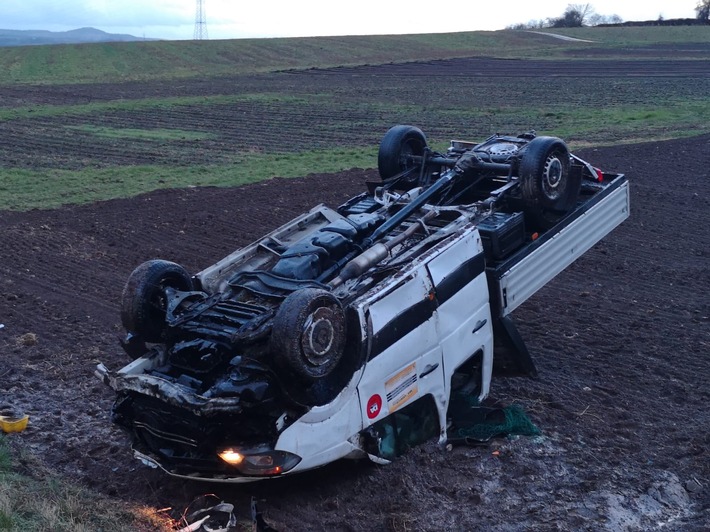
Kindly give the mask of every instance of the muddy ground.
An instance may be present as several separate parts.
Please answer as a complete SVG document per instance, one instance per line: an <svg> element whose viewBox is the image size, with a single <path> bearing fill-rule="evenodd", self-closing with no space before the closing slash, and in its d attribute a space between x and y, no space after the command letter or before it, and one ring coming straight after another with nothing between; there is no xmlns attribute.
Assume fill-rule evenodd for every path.
<svg viewBox="0 0 710 532"><path fill-rule="evenodd" d="M314 175L229 189L205 188L159 191L135 198L53 210L0 213L0 350L0 402L9 402L31 416L30 427L10 439L60 474L122 501L182 509L199 494L212 493L236 505L240 522L249 523L248 503L256 495L268 522L280 530L704 530L710 523L710 298L710 135L684 140L583 150L577 153L608 171L626 172L632 182L632 217L519 309L514 316L538 366L539 378L496 378L492 386L492 401L502 405L521 403L541 431L540 436L496 440L485 446L440 450L433 442L413 449L388 467L359 462L339 463L302 476L238 487L174 480L133 460L126 438L109 421L113 393L92 375L97 361L116 369L128 361L117 344L121 332L118 305L123 283L136 265L151 258L169 258L195 272L321 201L334 207L363 188L364 179L376 177L372 171L354 170L335 175Z"/></svg>

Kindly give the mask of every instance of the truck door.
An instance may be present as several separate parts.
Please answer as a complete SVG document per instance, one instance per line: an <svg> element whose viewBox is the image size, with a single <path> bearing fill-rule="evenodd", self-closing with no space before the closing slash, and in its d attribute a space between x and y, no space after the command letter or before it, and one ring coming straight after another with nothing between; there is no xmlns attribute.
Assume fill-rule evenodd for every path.
<svg viewBox="0 0 710 532"><path fill-rule="evenodd" d="M436 326L436 305L432 284L425 266L420 264L415 270L389 280L390 286L376 292L366 304L366 314L370 331L370 355L358 388L363 419L363 426L367 427L428 394L434 394L440 398L443 390L443 379L441 353Z"/></svg>
<svg viewBox="0 0 710 532"><path fill-rule="evenodd" d="M475 353L482 353L479 398L483 398L488 393L492 366L492 353L493 341L488 288L485 272L485 264L481 240L478 231L472 228L431 259L427 264L437 299L437 332L441 346L445 380L448 390L452 373Z"/></svg>

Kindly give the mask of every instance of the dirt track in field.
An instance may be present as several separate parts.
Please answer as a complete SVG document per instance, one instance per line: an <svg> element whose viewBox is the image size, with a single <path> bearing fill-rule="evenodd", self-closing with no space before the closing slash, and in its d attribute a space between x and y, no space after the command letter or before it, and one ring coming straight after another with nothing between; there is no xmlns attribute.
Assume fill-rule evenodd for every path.
<svg viewBox="0 0 710 532"><path fill-rule="evenodd" d="M515 317L538 365L539 379L501 378L494 380L491 399L500 404L521 403L543 433L540 437L495 440L486 446L443 451L431 443L414 449L389 467L347 462L288 479L243 487L191 483L171 479L132 460L126 438L108 422L112 395L91 373L98 360L115 369L127 361L116 341L121 333L117 302L125 279L138 263L156 257L177 261L195 272L317 203L336 205L362 189L364 180L375 175L361 170L287 180L279 179L235 189L202 188L159 191L136 198L47 211L0 212L0 299L1 399L31 414L30 428L12 439L59 473L121 500L182 509L197 495L210 492L237 505L240 521L247 524L249 497L258 496L267 521L280 530L661 530L703 530L710 522L710 413L710 299L710 232L710 135L686 140L584 150L577 153L606 170L628 173L634 198L631 218L518 310Z"/></svg>

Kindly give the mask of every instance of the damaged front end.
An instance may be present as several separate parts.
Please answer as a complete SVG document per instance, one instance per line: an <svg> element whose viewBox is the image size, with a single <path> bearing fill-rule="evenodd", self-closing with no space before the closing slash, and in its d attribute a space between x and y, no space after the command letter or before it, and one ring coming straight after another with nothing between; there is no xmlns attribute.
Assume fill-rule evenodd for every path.
<svg viewBox="0 0 710 532"><path fill-rule="evenodd" d="M100 364L96 374L117 393L112 420L131 435L136 456L149 465L158 465L171 474L193 478L236 481L283 474L295 468L303 457L278 447L279 436L308 411L331 402L346 386L362 363L359 325L347 326L347 320L358 322L322 282L324 273L331 276L357 250L356 245L380 221L378 215L362 214L344 217L322 205L227 259L192 277L174 262L151 260L133 270L122 295L122 321L128 332L122 347L134 361L115 373Z"/></svg>
<svg viewBox="0 0 710 532"><path fill-rule="evenodd" d="M423 291L417 297L432 300L425 263L438 255L438 248L460 238L469 218L460 210L427 208L407 216L412 219L383 244L364 246L363 241L384 224L385 216L376 212L382 206L365 196L348 203L337 212L321 205L192 277L172 261L152 260L133 271L122 294L122 322L128 333L122 346L133 362L116 372L99 365L97 373L116 393L112 420L130 434L136 457L173 475L202 479L242 482L318 467L343 457L391 458L374 443L382 437L366 426L386 417L386 405L375 415L365 413L367 399L379 393L384 383L376 364L371 375L359 389L367 361L379 344L369 309L391 291ZM439 383L439 374L423 367L441 368L441 364L426 362L418 372ZM433 390L445 401L442 381ZM386 365L401 363L392 358Z"/></svg>
<svg viewBox="0 0 710 532"><path fill-rule="evenodd" d="M285 406L270 369L254 360L246 361L238 357L228 361L221 371L198 375L190 371L182 371L168 362L169 354L161 347L155 346L152 351L117 372L111 372L101 365L97 370L103 381L116 391L117 397L113 410L113 421L131 434L136 456L153 467L157 465L174 475L226 480L241 476L269 476L289 471L299 463L301 457L274 449L279 431L293 418L302 415L304 408L295 403ZM185 353L178 350L176 354L182 357Z"/></svg>

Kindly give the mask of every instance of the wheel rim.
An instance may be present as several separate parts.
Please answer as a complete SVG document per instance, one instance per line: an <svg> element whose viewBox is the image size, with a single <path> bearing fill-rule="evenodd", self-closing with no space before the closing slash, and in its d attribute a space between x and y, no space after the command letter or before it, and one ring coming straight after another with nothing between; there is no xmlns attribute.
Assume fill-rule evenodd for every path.
<svg viewBox="0 0 710 532"><path fill-rule="evenodd" d="M180 285L182 284L180 279L176 277L164 277L156 286L155 291L149 299L149 303L153 309L154 315L164 321L168 306L168 297L165 291L169 288L180 290L188 288Z"/></svg>
<svg viewBox="0 0 710 532"><path fill-rule="evenodd" d="M545 196L552 200L560 199L561 191L563 187L563 164L557 156L550 156L545 162L542 178L542 186Z"/></svg>
<svg viewBox="0 0 710 532"><path fill-rule="evenodd" d="M316 367L322 366L330 362L333 348L336 337L336 331L333 322L335 314L330 308L319 308L309 316L304 325L303 332L301 339L301 345L303 354L308 363Z"/></svg>
<svg viewBox="0 0 710 532"><path fill-rule="evenodd" d="M400 154L400 166L402 170L406 170L411 167L411 162L409 161L409 157L415 154L416 150L411 141L403 144Z"/></svg>

